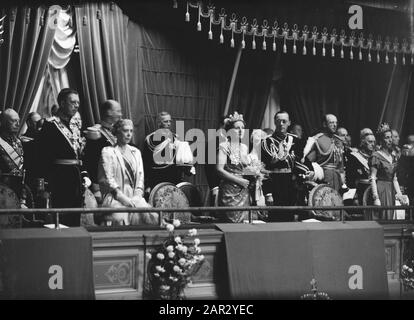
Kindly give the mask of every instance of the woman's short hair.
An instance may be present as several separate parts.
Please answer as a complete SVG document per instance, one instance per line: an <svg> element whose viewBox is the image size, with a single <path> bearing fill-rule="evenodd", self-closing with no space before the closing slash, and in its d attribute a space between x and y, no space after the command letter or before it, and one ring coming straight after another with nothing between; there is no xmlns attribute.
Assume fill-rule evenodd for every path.
<svg viewBox="0 0 414 320"><path fill-rule="evenodd" d="M133 128L133 124L132 120L128 119L120 119L113 125L112 132L115 136L119 133L123 126L127 125L131 125Z"/></svg>

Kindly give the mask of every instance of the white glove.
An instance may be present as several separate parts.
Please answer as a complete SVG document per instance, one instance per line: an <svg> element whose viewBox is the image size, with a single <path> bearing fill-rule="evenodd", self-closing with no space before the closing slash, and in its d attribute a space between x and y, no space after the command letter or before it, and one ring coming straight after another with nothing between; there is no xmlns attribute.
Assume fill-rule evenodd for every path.
<svg viewBox="0 0 414 320"><path fill-rule="evenodd" d="M83 177L83 186L84 184L85 188L89 188L92 184L91 180L87 177Z"/></svg>

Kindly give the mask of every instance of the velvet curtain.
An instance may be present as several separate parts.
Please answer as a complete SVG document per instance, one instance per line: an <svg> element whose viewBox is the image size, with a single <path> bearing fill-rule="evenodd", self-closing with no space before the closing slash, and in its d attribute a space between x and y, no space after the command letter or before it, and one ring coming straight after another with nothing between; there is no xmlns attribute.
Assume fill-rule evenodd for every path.
<svg viewBox="0 0 414 320"><path fill-rule="evenodd" d="M33 8L29 7L14 7L6 11L7 15L5 25L4 42L0 47L0 105L3 110L6 108L11 107L19 113L21 120L25 118L31 107L34 100L43 76L47 63L55 32L55 26L54 21L56 12L52 10L48 10L42 7Z"/></svg>
<svg viewBox="0 0 414 320"><path fill-rule="evenodd" d="M291 113L292 120L302 125L307 135L314 134L322 124L322 115L326 113L332 113L338 116L339 126L344 126L354 138L354 144L358 144L359 130L364 127L370 127L375 131L381 121L385 121L400 132L403 124L411 78L411 67L389 64L382 64L343 60L339 58L287 55L281 60L284 68L281 90L281 107Z"/></svg>
<svg viewBox="0 0 414 320"><path fill-rule="evenodd" d="M99 108L99 104L107 99L114 99L120 102L123 110L124 117L131 118L131 108L136 106L131 106L131 101L135 101L134 96L136 93L135 83L129 81L129 72L135 71L128 68L128 45L127 41L134 41L134 39L128 40L128 29L129 21L128 17L123 14L120 8L113 3L86 3L78 7L75 7L75 12L80 55L80 62L82 78L83 94L84 94L82 104L84 111L85 120L88 125L92 125L100 121Z"/></svg>

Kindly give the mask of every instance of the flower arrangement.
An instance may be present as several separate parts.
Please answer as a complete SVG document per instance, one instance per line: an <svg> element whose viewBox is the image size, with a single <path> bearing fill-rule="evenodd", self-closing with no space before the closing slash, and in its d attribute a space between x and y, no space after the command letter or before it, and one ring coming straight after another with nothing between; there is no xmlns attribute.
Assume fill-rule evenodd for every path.
<svg viewBox="0 0 414 320"><path fill-rule="evenodd" d="M255 184L257 182L259 186L261 186L263 181L263 180L267 179L268 175L268 171L265 168L265 167L264 163L260 161L260 160L253 157L251 157L249 162L243 169L243 176Z"/></svg>
<svg viewBox="0 0 414 320"><path fill-rule="evenodd" d="M192 276L198 271L204 262L204 257L201 253L200 243L200 239L194 237L198 234L196 229L190 229L186 235L175 235L174 229L180 226L180 220L174 219L172 223L165 226L169 234L166 240L152 252L147 252L146 256L149 260L147 269L148 279L146 291L148 298L152 299L175 300L184 298L184 289L191 281ZM191 246L185 245L184 240L187 237L193 238Z"/></svg>
<svg viewBox="0 0 414 320"><path fill-rule="evenodd" d="M400 280L406 290L410 290L414 289L414 259L411 259L408 263L403 265L401 271L400 276Z"/></svg>

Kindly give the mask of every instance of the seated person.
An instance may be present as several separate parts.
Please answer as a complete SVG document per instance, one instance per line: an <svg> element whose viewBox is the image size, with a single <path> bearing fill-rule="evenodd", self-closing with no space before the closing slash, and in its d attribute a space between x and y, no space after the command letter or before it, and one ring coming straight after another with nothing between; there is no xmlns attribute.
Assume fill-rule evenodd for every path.
<svg viewBox="0 0 414 320"><path fill-rule="evenodd" d="M98 169L98 179L103 198L103 202L102 207L110 207L114 208L121 207L150 207L143 197L144 191L144 173L142 160L140 151L136 148L127 144L131 141L133 130L133 124L131 120L127 119L121 119L114 124L113 129L113 133L117 139L117 143L113 146L108 146L102 149L102 153ZM111 221L115 224L125 225L150 224L158 224L158 213L136 213L118 212L107 215L103 220Z"/></svg>

